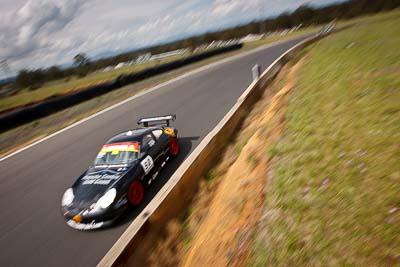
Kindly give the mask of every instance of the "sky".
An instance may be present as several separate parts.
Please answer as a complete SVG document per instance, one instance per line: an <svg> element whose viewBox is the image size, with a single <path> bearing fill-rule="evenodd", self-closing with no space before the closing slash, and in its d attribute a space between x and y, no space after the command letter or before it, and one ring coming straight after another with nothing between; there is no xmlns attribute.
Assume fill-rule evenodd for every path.
<svg viewBox="0 0 400 267"><path fill-rule="evenodd" d="M85 53L90 57L114 51L124 51L168 41L201 33L220 29L279 14L285 11L291 11L303 4L307 3L311 5L327 5L338 0L188 0L49 0L0 0L0 63L6 61L11 73L15 74L19 69L30 69L70 63L75 55L79 53ZM0 79L5 76L4 68L0 68Z"/></svg>

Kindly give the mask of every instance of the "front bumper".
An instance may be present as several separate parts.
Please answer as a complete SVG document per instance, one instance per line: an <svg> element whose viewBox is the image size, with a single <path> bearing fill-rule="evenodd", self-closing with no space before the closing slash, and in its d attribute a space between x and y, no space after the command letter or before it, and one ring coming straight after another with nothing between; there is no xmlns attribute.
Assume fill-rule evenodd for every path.
<svg viewBox="0 0 400 267"><path fill-rule="evenodd" d="M110 225L114 222L114 220L98 222L86 223L79 223L74 221L74 220L71 219L67 221L67 225L75 229L84 231L85 230L92 230L101 228L106 227Z"/></svg>
<svg viewBox="0 0 400 267"><path fill-rule="evenodd" d="M80 230L90 230L102 228L107 227L114 223L124 212L128 208L126 206L116 209L112 209L104 210L97 212L89 212L86 210L78 210L76 209L70 210L63 208L62 210L64 217L66 220L67 225L75 229ZM80 219L76 219L77 216Z"/></svg>

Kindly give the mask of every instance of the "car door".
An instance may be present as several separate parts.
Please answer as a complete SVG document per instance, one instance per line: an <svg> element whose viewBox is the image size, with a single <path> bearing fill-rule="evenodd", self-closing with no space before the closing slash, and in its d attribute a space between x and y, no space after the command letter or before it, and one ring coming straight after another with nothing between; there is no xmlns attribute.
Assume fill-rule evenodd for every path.
<svg viewBox="0 0 400 267"><path fill-rule="evenodd" d="M163 130L161 129L155 129L157 130L153 130L152 133L155 138L156 142L156 148L158 153L161 154L161 163L165 161L169 151L169 142L167 142L167 138L166 138Z"/></svg>
<svg viewBox="0 0 400 267"><path fill-rule="evenodd" d="M160 153L160 149L159 145L151 131L143 136L142 141L141 153L143 154L143 158L142 159L141 164L145 172L146 176L153 176L158 170L159 169L162 162L162 158Z"/></svg>

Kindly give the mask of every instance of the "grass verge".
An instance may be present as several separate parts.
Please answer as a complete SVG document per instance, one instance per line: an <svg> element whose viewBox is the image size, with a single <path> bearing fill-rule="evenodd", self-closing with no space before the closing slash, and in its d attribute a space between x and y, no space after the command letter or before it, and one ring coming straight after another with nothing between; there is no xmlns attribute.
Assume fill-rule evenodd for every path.
<svg viewBox="0 0 400 267"><path fill-rule="evenodd" d="M285 118L285 129L281 135L265 152L273 158L268 173L264 211L254 236L254 249L252 257L248 262L248 266L294 266L298 265L321 266L353 265L358 266L392 266L400 263L400 137L400 44L399 11L395 11L390 19L383 20L378 16L367 24L330 36L307 49L306 62L298 77L295 90L290 96Z"/></svg>

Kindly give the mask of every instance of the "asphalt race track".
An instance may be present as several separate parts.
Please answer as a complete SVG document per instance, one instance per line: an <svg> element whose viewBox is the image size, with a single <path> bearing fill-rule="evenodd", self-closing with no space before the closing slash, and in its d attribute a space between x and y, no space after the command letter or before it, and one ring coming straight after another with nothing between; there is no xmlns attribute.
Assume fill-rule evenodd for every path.
<svg viewBox="0 0 400 267"><path fill-rule="evenodd" d="M306 37L302 37L282 43L206 69L170 83L67 130L51 138L0 162L0 266L93 266L97 264L127 227L132 219L149 201L163 185L177 167L199 143L202 139L221 119L251 82L251 68L256 64L261 64L264 69L289 48ZM178 128L181 141L181 156L170 162L147 193L145 201L139 209L125 215L117 226L107 229L89 232L82 232L69 228L65 223L60 211L61 196L66 188L90 165L101 146L108 138L118 133L136 127L137 118L144 116L175 113L178 120L172 124Z"/></svg>

